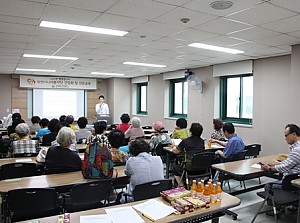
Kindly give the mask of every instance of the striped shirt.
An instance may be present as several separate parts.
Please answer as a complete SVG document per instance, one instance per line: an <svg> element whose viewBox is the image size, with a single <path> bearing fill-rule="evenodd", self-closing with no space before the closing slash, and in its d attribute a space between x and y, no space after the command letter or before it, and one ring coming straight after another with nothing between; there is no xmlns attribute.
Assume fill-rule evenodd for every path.
<svg viewBox="0 0 300 223"><path fill-rule="evenodd" d="M38 153L40 149L40 148L39 144L37 140L33 140L29 139L27 140L21 140L13 141L12 144L12 153L15 154L32 153Z"/></svg>
<svg viewBox="0 0 300 223"><path fill-rule="evenodd" d="M300 172L300 141L298 141L296 142L290 146L290 152L286 160L282 161L280 164L276 165L275 164L275 168L278 172L283 173L283 177L284 176L292 174L299 174Z"/></svg>

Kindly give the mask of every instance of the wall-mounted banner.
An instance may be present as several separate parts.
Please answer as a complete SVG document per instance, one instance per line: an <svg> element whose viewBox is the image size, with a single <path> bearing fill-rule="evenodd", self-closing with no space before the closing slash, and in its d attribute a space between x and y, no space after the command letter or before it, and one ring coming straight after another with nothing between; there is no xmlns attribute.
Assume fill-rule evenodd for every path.
<svg viewBox="0 0 300 223"><path fill-rule="evenodd" d="M97 83L96 79L86 78L81 78L63 77L31 76L20 75L20 87L27 88L48 88L55 89L53 88L66 89L89 89L93 90L97 89Z"/></svg>

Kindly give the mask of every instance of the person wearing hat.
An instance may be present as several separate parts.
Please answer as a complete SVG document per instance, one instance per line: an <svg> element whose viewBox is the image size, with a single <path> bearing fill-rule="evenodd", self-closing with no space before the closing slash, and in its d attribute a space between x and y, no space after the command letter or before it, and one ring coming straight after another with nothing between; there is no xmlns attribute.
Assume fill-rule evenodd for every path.
<svg viewBox="0 0 300 223"><path fill-rule="evenodd" d="M161 121L157 121L152 124L152 128L156 131L152 137L149 143L150 147L150 150L155 150L157 146L157 145L162 144L169 144L171 143L171 139L169 135L165 133L163 133L164 127L163 123Z"/></svg>

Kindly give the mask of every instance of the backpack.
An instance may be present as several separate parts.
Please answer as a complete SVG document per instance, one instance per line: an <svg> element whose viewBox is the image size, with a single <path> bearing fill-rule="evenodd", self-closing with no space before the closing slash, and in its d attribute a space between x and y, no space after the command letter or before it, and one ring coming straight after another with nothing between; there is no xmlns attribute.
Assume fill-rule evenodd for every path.
<svg viewBox="0 0 300 223"><path fill-rule="evenodd" d="M82 174L84 178L98 178L102 179L111 178L113 174L113 164L111 152L107 148L106 144L98 142L91 142L91 143L87 145L84 155L84 159L82 165Z"/></svg>

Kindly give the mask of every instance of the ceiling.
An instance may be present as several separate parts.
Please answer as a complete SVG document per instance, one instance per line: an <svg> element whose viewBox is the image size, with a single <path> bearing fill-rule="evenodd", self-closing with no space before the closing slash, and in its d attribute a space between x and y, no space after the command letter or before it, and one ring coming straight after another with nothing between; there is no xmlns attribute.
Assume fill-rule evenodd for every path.
<svg viewBox="0 0 300 223"><path fill-rule="evenodd" d="M214 0L0 0L0 74L20 74L86 77L104 77L100 75L90 75L95 71L109 73L124 73L127 78L168 72L177 70L207 66L215 64L251 59L290 54L292 45L300 43L300 0L231 0L234 6L225 10L215 10L210 5ZM123 37L63 30L42 27L38 26L42 20L120 30L130 32ZM186 45L196 42L242 50L244 54L231 54L195 48ZM23 53L77 57L80 59L73 61L49 59L24 58ZM166 65L166 68L155 68L127 65L123 65L125 61L137 62ZM16 71L16 68L56 69L55 73L24 72ZM181 22L181 18L190 18L189 22L185 23Z"/></svg>

